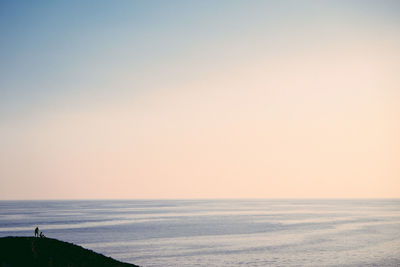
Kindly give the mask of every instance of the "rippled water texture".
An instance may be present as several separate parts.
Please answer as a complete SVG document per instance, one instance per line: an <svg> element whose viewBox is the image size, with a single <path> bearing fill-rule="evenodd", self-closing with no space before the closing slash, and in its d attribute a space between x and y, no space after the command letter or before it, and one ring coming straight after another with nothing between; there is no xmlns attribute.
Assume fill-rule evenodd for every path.
<svg viewBox="0 0 400 267"><path fill-rule="evenodd" d="M347 266L400 266L400 200L132 200L108 201L0 201L0 236L17 235L33 235L33 230L37 225L46 236L75 243L120 260L146 266Z"/></svg>

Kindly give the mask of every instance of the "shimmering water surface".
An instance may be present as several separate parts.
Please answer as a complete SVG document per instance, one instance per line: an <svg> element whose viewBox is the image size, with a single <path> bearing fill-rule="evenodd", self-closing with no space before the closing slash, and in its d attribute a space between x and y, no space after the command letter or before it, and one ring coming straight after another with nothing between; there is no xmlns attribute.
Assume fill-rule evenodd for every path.
<svg viewBox="0 0 400 267"><path fill-rule="evenodd" d="M144 266L334 266L400 266L400 200L117 200L97 201L0 201L0 236L19 235L33 235L33 230L37 225L46 236L75 243L120 260Z"/></svg>

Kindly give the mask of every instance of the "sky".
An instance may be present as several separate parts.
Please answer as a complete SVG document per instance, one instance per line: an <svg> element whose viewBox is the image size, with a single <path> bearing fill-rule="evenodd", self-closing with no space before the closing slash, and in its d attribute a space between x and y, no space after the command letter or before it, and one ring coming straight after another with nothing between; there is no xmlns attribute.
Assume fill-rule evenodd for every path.
<svg viewBox="0 0 400 267"><path fill-rule="evenodd" d="M103 1L2 1L0 5L0 199L128 199L229 198L400 198L400 3L395 1Z"/></svg>

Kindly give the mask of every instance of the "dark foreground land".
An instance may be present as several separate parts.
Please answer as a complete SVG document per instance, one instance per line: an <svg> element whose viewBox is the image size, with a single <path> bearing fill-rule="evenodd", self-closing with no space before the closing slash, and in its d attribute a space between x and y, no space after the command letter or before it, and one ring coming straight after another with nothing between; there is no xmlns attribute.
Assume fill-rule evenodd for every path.
<svg viewBox="0 0 400 267"><path fill-rule="evenodd" d="M76 245L54 239L48 238L20 237L4 237L0 239L0 267L7 266L13 267L16 266L67 266L71 267L82 266L100 266L139 267L136 265L120 262L111 258Z"/></svg>

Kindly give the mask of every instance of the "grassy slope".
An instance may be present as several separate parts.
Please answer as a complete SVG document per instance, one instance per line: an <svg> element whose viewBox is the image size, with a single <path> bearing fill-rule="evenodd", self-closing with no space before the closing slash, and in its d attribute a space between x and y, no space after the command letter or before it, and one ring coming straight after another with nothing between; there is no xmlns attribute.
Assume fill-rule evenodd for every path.
<svg viewBox="0 0 400 267"><path fill-rule="evenodd" d="M54 239L48 238L20 237L4 237L0 239L0 266L68 266L72 267L79 266L110 266L133 267L137 265L134 265L120 262L113 259L76 245Z"/></svg>

